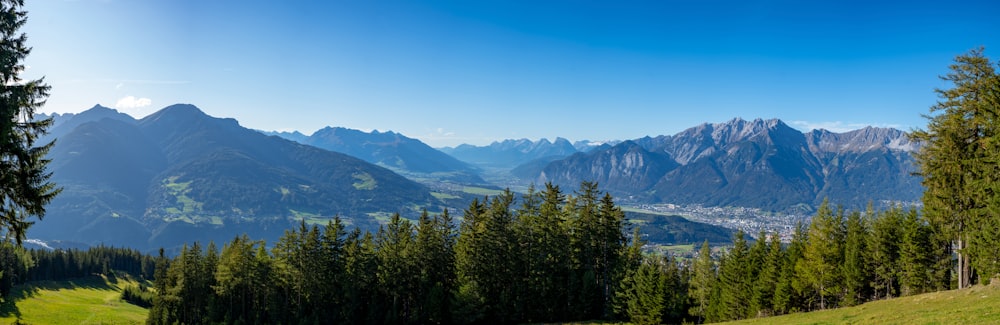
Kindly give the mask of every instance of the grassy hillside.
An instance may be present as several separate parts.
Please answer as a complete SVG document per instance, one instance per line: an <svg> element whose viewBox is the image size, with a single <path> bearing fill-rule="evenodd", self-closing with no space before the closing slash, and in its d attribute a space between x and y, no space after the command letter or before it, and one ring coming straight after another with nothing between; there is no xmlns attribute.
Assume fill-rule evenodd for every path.
<svg viewBox="0 0 1000 325"><path fill-rule="evenodd" d="M721 324L996 324L1000 322L1000 284L990 286L978 286L967 289L946 291L867 303L859 306L830 310L732 322Z"/></svg>
<svg viewBox="0 0 1000 325"><path fill-rule="evenodd" d="M137 284L132 281L121 279L111 279L99 277L65 281L42 281L15 287L11 296L0 304L0 324L10 324L19 319L24 324L143 324L149 311L120 300L121 290L128 284Z"/></svg>

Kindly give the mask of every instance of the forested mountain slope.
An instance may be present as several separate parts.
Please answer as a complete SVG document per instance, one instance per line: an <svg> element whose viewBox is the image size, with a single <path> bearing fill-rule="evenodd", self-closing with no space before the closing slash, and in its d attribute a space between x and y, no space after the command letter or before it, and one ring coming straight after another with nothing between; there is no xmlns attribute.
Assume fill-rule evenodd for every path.
<svg viewBox="0 0 1000 325"><path fill-rule="evenodd" d="M285 229L301 220L320 222L335 215L340 215L351 224L368 228L377 226L376 217L396 212L415 216L421 206L436 210L443 202L433 197L427 188L385 169L347 155L297 143L244 128L234 120L210 117L192 105L173 105L140 120L108 118L90 111L78 114L63 124L78 123L77 127L61 136L50 153L53 181L66 189L49 205L47 217L31 229L29 237L145 247L171 246L195 240L226 240L237 234L246 232L261 238L276 238ZM74 121L88 116L99 116L90 120Z"/></svg>

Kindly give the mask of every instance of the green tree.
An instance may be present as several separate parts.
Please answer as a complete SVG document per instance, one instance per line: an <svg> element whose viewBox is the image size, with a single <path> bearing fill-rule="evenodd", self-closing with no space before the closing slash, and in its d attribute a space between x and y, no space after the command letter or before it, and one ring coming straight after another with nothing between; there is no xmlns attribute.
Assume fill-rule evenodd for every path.
<svg viewBox="0 0 1000 325"><path fill-rule="evenodd" d="M842 210L835 214L829 206L829 202L825 199L818 209L817 213L812 219L808 233L808 242L804 249L803 256L796 266L796 271L819 298L819 309L825 309L829 306L835 306L836 298L841 294L842 284L842 279L839 267L843 260L843 245L844 235Z"/></svg>
<svg viewBox="0 0 1000 325"><path fill-rule="evenodd" d="M622 294L625 296L626 312L630 321L636 324L661 324L668 306L668 280L661 262L656 260L646 260L641 264L636 272L626 279L624 283L625 289Z"/></svg>
<svg viewBox="0 0 1000 325"><path fill-rule="evenodd" d="M796 266L801 259L808 239L808 234L803 224L800 221L796 226L792 238L785 251L784 258L781 269L779 281L776 283L774 297L774 308L775 314L783 314L797 311L802 309L807 298L802 295L805 284L801 277L796 271Z"/></svg>
<svg viewBox="0 0 1000 325"><path fill-rule="evenodd" d="M18 31L26 22L27 12L23 10L24 0L1 0L0 6L0 79L3 89L0 93L0 185L0 199L3 203L0 207L0 234L7 238L13 238L19 246L27 229L33 222L28 219L34 217L41 219L45 213L45 206L62 190L49 180L52 174L45 170L49 160L44 157L54 143L39 145L36 142L52 123L52 119L36 120L34 116L36 110L42 106L48 96L50 88L42 79L23 81L19 75L26 69L23 61L32 50L27 45L27 35Z"/></svg>
<svg viewBox="0 0 1000 325"><path fill-rule="evenodd" d="M844 248L844 262L841 267L843 275L844 291L844 298L843 305L851 306L864 303L870 295L871 273L867 245L869 233L868 227L860 212L855 211L848 214L846 222L846 230Z"/></svg>
<svg viewBox="0 0 1000 325"><path fill-rule="evenodd" d="M763 257L759 271L753 281L753 294L751 304L751 309L755 312L748 316L754 317L765 316L770 316L774 314L774 299L776 291L776 287L780 280L781 273L785 257L784 251L782 247L780 236L776 233L768 235L762 232L757 241L762 243L767 242L765 254Z"/></svg>
<svg viewBox="0 0 1000 325"><path fill-rule="evenodd" d="M931 246L928 228L915 209L911 209L907 212L903 221L902 234L902 239L900 243L899 262L901 296L905 296L923 293L929 291L932 287L930 275L933 263L931 259L933 251Z"/></svg>
<svg viewBox="0 0 1000 325"><path fill-rule="evenodd" d="M418 323L433 324L449 323L451 303L450 295L454 287L455 277L454 251L455 237L455 229L447 209L439 216L430 217L425 210L418 220L414 251L414 256L418 272L418 289L416 297L419 301L417 314L411 319Z"/></svg>
<svg viewBox="0 0 1000 325"><path fill-rule="evenodd" d="M923 198L924 208L929 221L943 234L952 238L958 258L957 271L959 289L972 284L972 264L991 275L997 271L997 263L988 261L996 256L979 253L982 248L991 249L994 243L988 239L1000 237L996 227L991 226L998 216L991 211L997 209L990 206L998 201L997 182L1000 172L1000 148L1000 128L1000 80L993 65L980 48L958 56L950 67L951 71L941 78L954 86L949 89L936 89L940 101L929 109L927 129L914 131L911 136L924 144L916 155L925 190ZM981 262L975 258L984 258Z"/></svg>
<svg viewBox="0 0 1000 325"><path fill-rule="evenodd" d="M898 294L898 277L899 243L902 239L901 230L903 225L902 210L897 206L875 214L872 220L872 232L869 237L868 248L870 254L872 275L871 284L875 299L889 298Z"/></svg>
<svg viewBox="0 0 1000 325"><path fill-rule="evenodd" d="M416 268L414 256L414 235L412 225L408 220L403 220L397 212L385 227L381 227L376 236L376 255L378 259L378 287L382 289L387 309L385 317L385 323L405 323L414 312L417 302L413 295L417 289L417 273L413 272Z"/></svg>
<svg viewBox="0 0 1000 325"><path fill-rule="evenodd" d="M698 317L700 321L704 321L709 303L712 288L716 280L716 275L714 262L711 256L711 251L707 239L702 245L699 251L698 257L693 261L692 274L688 295L693 299L693 305L689 313L694 316Z"/></svg>
<svg viewBox="0 0 1000 325"><path fill-rule="evenodd" d="M720 262L718 274L719 299L720 310L719 320L736 320L746 318L749 313L752 294L751 262L749 255L749 250L743 231L738 231L734 236L733 247Z"/></svg>

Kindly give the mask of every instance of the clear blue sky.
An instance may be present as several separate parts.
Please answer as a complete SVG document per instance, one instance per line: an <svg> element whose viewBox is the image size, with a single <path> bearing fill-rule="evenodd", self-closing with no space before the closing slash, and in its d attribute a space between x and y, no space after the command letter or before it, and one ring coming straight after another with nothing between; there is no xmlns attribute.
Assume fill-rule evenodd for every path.
<svg viewBox="0 0 1000 325"><path fill-rule="evenodd" d="M29 22L24 29L35 52L27 59L27 77L45 76L54 89L44 112L78 112L100 103L140 118L173 103L193 103L212 116L237 118L245 127L267 130L300 130L307 134L326 125L369 130L393 130L437 146L486 143L507 138L630 139L649 135L672 134L703 122L720 122L734 118L779 118L804 131L817 126L840 132L866 125L893 126L906 130L926 124L920 116L937 100L933 88L948 86L939 79L955 56L982 45L991 58L1000 57L1000 3L993 1L904 1L884 3L873 1L511 1L399 1L353 0L303 1L205 0L28 0Z"/></svg>

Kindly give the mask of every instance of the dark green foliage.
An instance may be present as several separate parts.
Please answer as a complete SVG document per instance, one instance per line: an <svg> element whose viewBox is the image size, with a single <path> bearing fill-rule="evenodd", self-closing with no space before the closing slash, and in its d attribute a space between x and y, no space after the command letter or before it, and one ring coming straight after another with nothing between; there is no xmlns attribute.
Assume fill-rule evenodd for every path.
<svg viewBox="0 0 1000 325"><path fill-rule="evenodd" d="M930 232L924 220L914 208L906 213L901 230L902 236L899 249L899 271L901 295L905 296L923 293L929 291L932 287L931 273L932 269L932 252L930 241Z"/></svg>
<svg viewBox="0 0 1000 325"><path fill-rule="evenodd" d="M958 264L957 269L958 287L963 288L975 282L973 272L978 272L984 279L1000 272L1000 266L997 262L997 239L1000 235L997 218L998 191L1000 170L1000 76L981 48L957 57L949 73L941 78L951 84L953 88L936 90L940 99L930 110L927 129L914 132L912 137L924 143L916 156L926 190L923 197L924 211L936 234L948 238L955 243Z"/></svg>
<svg viewBox="0 0 1000 325"><path fill-rule="evenodd" d="M20 75L26 68L23 62L32 50L27 45L27 35L18 31L26 22L27 12L23 10L24 0L0 0L0 89L0 173L0 235L5 239L12 238L19 245L24 238L27 228L35 223L28 218L36 217L40 219L46 214L46 205L61 191L50 180L51 173L45 169L50 160L45 157L53 143L38 145L37 141L52 123L52 119L36 120L34 116L36 110L42 106L48 96L50 88L42 79L22 81Z"/></svg>
<svg viewBox="0 0 1000 325"><path fill-rule="evenodd" d="M711 320L733 320L747 318L750 313L750 307L753 290L753 265L744 235L742 231L738 231L734 237L733 247L720 262L718 274L718 280L716 284L719 288L718 304L720 305L714 317L707 317Z"/></svg>
<svg viewBox="0 0 1000 325"><path fill-rule="evenodd" d="M783 314L805 310L807 309L808 300L803 293L805 286L801 278L796 271L796 266L802 258L806 243L808 239L804 224L798 223L792 238L785 251L783 260L781 264L780 275L779 281L775 284L775 290L773 298L773 302L775 314Z"/></svg>
<svg viewBox="0 0 1000 325"><path fill-rule="evenodd" d="M19 284L24 282L29 273L29 269L33 265L31 257L24 248L6 240L0 240L0 299L8 297L14 285Z"/></svg>
<svg viewBox="0 0 1000 325"><path fill-rule="evenodd" d="M12 241L0 240L0 297L6 296L14 286L30 281L61 280L85 277L91 275L107 275L112 276L126 274L138 279L153 279L154 259L133 249L118 248L102 246L95 247L85 250L74 249L68 250L27 250L16 245Z"/></svg>
<svg viewBox="0 0 1000 325"><path fill-rule="evenodd" d="M846 221L844 252L844 261L841 267L844 289L843 306L852 306L864 302L871 293L871 275L870 258L866 255L870 253L867 244L867 239L870 232L865 218L861 216L860 212L855 211L848 214Z"/></svg>
<svg viewBox="0 0 1000 325"><path fill-rule="evenodd" d="M775 315L774 306L775 286L780 280L781 272L785 257L781 246L780 237L776 234L770 235L762 231L758 237L751 251L751 256L758 261L753 278L753 289L751 299L750 311L747 317L757 317Z"/></svg>
<svg viewBox="0 0 1000 325"><path fill-rule="evenodd" d="M711 251L707 239L702 245L697 258L693 262L692 271L688 295L693 301L691 309L689 313L700 320L704 320L707 315L708 306L711 302L709 299L711 295L712 289L715 285L716 278L715 263L711 256Z"/></svg>
<svg viewBox="0 0 1000 325"><path fill-rule="evenodd" d="M173 260L157 259L156 288L148 323L297 323L418 324L555 322L597 319L651 323L710 322L759 317L862 303L876 298L930 291L943 288L937 260L945 257L934 241L935 230L913 209L904 214L900 208L879 212L834 212L825 202L808 227L799 224L789 244L784 247L777 236L762 232L751 246L742 232L737 232L729 249L723 251L716 262L707 241L691 263L680 263L672 257L643 256L639 229L630 237L623 235L624 215L608 195L601 196L594 184L584 183L574 195L564 195L558 187L548 183L540 193L531 188L517 206L511 191L471 202L457 231L447 210L439 216L424 212L415 223L395 215L374 235L356 229L347 235L338 219L321 228L304 224L287 232L270 252L262 242L238 236L217 255L211 245L203 252L198 243L186 248Z"/></svg>
<svg viewBox="0 0 1000 325"><path fill-rule="evenodd" d="M124 287L121 295L121 299L129 303L145 308L149 308L153 306L153 301L155 297L155 294L149 290L145 285L142 284L138 285L128 285Z"/></svg>
<svg viewBox="0 0 1000 325"><path fill-rule="evenodd" d="M890 298L898 295L899 284L898 280L899 268L898 264L899 256L899 243L902 239L901 232L903 221L901 208L895 208L882 212L872 220L872 232L868 239L868 245L871 263L872 273L871 285L874 292L874 299Z"/></svg>
<svg viewBox="0 0 1000 325"><path fill-rule="evenodd" d="M819 308L823 309L836 306L843 287L843 280L839 267L843 264L844 222L842 209L835 214L830 207L828 202L824 200L813 219L808 230L808 243L804 249L802 257L796 265L796 271L806 285L819 299Z"/></svg>

